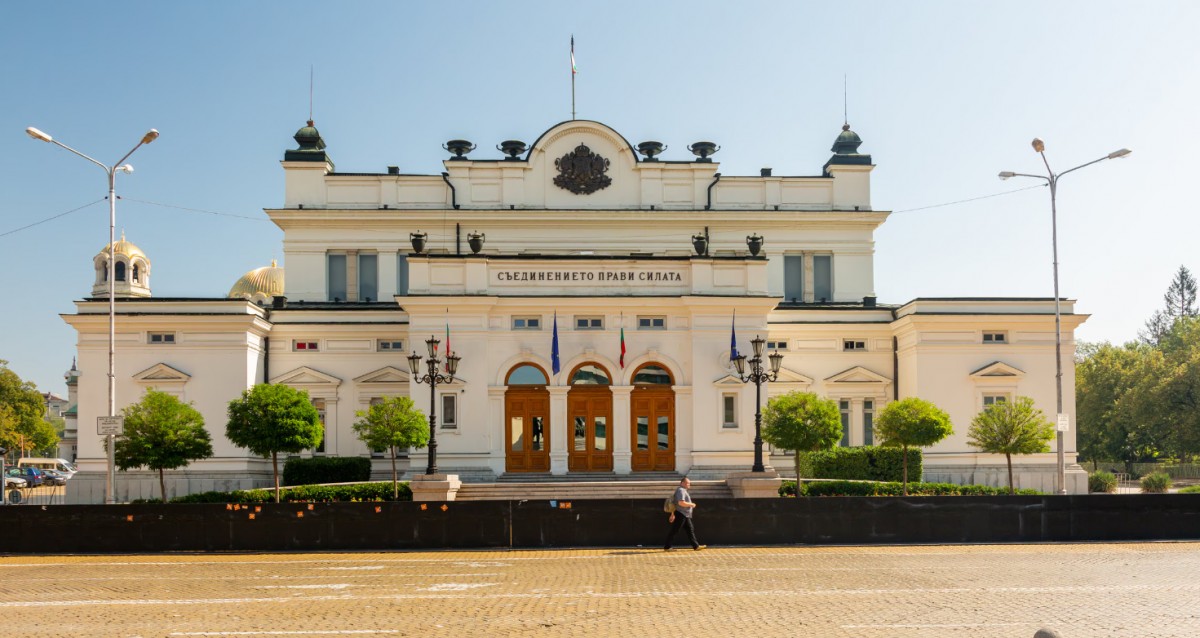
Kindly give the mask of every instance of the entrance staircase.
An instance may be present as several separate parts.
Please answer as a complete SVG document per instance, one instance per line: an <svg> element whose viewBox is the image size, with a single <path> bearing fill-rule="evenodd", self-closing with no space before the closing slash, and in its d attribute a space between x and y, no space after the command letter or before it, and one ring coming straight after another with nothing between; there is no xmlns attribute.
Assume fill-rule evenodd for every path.
<svg viewBox="0 0 1200 638"><path fill-rule="evenodd" d="M672 473L652 473L615 476L610 473L572 473L569 478L547 474L504 474L491 483L463 483L456 496L456 501L507 500L567 500L608 499L663 499L671 495L683 477ZM694 499L731 498L732 493L724 480L693 480L689 491Z"/></svg>

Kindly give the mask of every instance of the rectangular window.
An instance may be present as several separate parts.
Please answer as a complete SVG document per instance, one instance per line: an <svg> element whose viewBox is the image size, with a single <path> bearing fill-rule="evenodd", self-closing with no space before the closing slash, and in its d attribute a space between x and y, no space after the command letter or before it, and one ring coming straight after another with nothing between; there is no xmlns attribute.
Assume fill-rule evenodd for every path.
<svg viewBox="0 0 1200 638"><path fill-rule="evenodd" d="M448 393L441 395L441 410L440 421L442 429L457 429L457 395Z"/></svg>
<svg viewBox="0 0 1200 638"><path fill-rule="evenodd" d="M379 339L377 342L377 351L382 352L403 352L404 350L403 341L399 339Z"/></svg>
<svg viewBox="0 0 1200 638"><path fill-rule="evenodd" d="M803 291L803 281L804 277L803 266L803 256L799 255L785 255L783 260L784 266L784 302L801 302L804 300Z"/></svg>
<svg viewBox="0 0 1200 638"><path fill-rule="evenodd" d="M765 347L767 351L773 351L777 350L782 351L787 351L789 348L789 342L785 340L771 341L770 340L766 342Z"/></svg>
<svg viewBox="0 0 1200 638"><path fill-rule="evenodd" d="M575 328L578 330L600 330L604 328L604 322L603 317L591 317L575 316Z"/></svg>
<svg viewBox="0 0 1200 638"><path fill-rule="evenodd" d="M998 344L1007 342L1007 336L1005 332L983 332L983 343L987 343Z"/></svg>
<svg viewBox="0 0 1200 638"><path fill-rule="evenodd" d="M406 255L401 254L397 256L397 283L396 294L402 296L407 295L409 290L409 267Z"/></svg>
<svg viewBox="0 0 1200 638"><path fill-rule="evenodd" d="M327 254L327 299L330 301L343 301L347 300L347 260L345 254Z"/></svg>
<svg viewBox="0 0 1200 638"><path fill-rule="evenodd" d="M865 341L859 340L845 339L843 342L843 351L865 351L866 349Z"/></svg>
<svg viewBox="0 0 1200 638"><path fill-rule="evenodd" d="M317 409L322 431L321 441L313 450L313 455L321 455L325 454L326 448L326 438L327 434L326 425L326 403L324 399L312 399L313 406Z"/></svg>
<svg viewBox="0 0 1200 638"><path fill-rule="evenodd" d="M517 330L540 330L541 326L541 317L535 316L514 316L512 319L512 329Z"/></svg>
<svg viewBox="0 0 1200 638"><path fill-rule="evenodd" d="M319 349L317 341L293 340L293 351L318 351Z"/></svg>
<svg viewBox="0 0 1200 638"><path fill-rule="evenodd" d="M638 316L638 329L642 330L665 329L665 317L661 316Z"/></svg>
<svg viewBox="0 0 1200 638"><path fill-rule="evenodd" d="M738 428L736 413L736 394L727 393L722 395L722 408L723 416L722 423L724 428Z"/></svg>
<svg viewBox="0 0 1200 638"><path fill-rule="evenodd" d="M868 399L863 401L863 445L873 445L873 431L874 409L874 400Z"/></svg>
<svg viewBox="0 0 1200 638"><path fill-rule="evenodd" d="M366 302L378 301L378 255L373 253L359 253L358 258L358 299Z"/></svg>
<svg viewBox="0 0 1200 638"><path fill-rule="evenodd" d="M820 302L833 301L832 286L832 255L818 255L813 257L814 287L814 297L815 301Z"/></svg>
<svg viewBox="0 0 1200 638"><path fill-rule="evenodd" d="M850 404L850 400L839 400L839 407L842 429L842 438L838 445L845 447L849 447L849 435L851 415Z"/></svg>
<svg viewBox="0 0 1200 638"><path fill-rule="evenodd" d="M985 408L996 403L1001 403L1009 400L1008 394L987 394L983 395L983 406Z"/></svg>
<svg viewBox="0 0 1200 638"><path fill-rule="evenodd" d="M153 344L175 344L175 333L170 332L168 333L148 333L148 343Z"/></svg>

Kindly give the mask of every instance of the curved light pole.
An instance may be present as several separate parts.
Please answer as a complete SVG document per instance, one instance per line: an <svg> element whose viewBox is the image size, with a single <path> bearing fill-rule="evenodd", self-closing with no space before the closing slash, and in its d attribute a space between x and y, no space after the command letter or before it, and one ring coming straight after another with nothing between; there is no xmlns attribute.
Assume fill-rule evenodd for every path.
<svg viewBox="0 0 1200 638"><path fill-rule="evenodd" d="M108 406L107 415L111 417L116 416L115 395L115 292L114 288L115 270L115 176L117 170L128 174L133 172L133 166L122 163L143 145L153 142L160 135L156 129L150 129L137 145L110 167L54 139L49 135L33 127L28 127L25 132L35 140L51 143L87 160L104 170L108 178L109 221L108 266L107 280L108 284L109 326L108 381ZM108 470L106 477L106 504L115 504L115 479L114 438L111 434L106 436Z"/></svg>
<svg viewBox="0 0 1200 638"><path fill-rule="evenodd" d="M754 455L754 463L751 471L757 473L765 473L762 451L763 443L761 436L761 387L764 382L772 382L777 380L783 356L777 350L769 355L771 371L764 370L762 354L765 342L761 337L757 336L751 341L754 355L749 361L750 365L750 374L744 374L747 361L745 355L739 355L734 360L739 379L744 383L750 382L754 384L756 389Z"/></svg>
<svg viewBox="0 0 1200 638"><path fill-rule="evenodd" d="M1046 181L1050 189L1052 216L1053 281L1054 287L1055 323L1056 400L1057 494L1066 494L1065 469L1064 431L1057 423L1064 416L1063 409L1061 335L1061 320L1058 269L1056 196L1058 182L1061 177L1080 169L1102 161L1124 157L1132 152L1128 149L1122 148L1107 155L1056 174L1049 166L1044 150L1044 142L1039 138L1033 138L1032 148L1040 155L1047 170L1047 175L1028 174L1005 171L999 173L999 179L1006 180L1013 177L1028 177Z"/></svg>
<svg viewBox="0 0 1200 638"><path fill-rule="evenodd" d="M428 349L428 356L425 360L428 370L428 374L420 375L422 359L415 351L408 357L409 369L412 376L418 383L429 383L431 400L429 422L430 428L429 451L426 475L434 475L438 473L437 462L436 419L436 387L439 383L443 384L452 382L461 358L452 352L446 354L446 375L439 374L438 367L441 362L437 357L437 351L440 341L432 336L426 342Z"/></svg>

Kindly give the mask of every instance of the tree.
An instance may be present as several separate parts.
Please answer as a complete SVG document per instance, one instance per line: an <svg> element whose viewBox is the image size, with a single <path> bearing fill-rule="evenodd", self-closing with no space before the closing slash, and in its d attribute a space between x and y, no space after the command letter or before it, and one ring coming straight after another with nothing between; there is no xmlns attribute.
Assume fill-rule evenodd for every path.
<svg viewBox="0 0 1200 638"><path fill-rule="evenodd" d="M323 429L317 409L313 406L306 391L294 389L284 385L258 384L243 392L241 397L230 402L228 408L227 438L236 445L264 457L270 456L272 461L275 497L275 503L280 501L279 483L278 453L296 453L316 447L323 439Z"/></svg>
<svg viewBox="0 0 1200 638"><path fill-rule="evenodd" d="M1086 356L1076 365L1076 408L1079 452L1090 460L1119 460L1124 462L1128 471L1134 462L1154 459L1159 453L1157 426L1159 415L1151 393L1166 365L1161 351L1143 343L1131 343L1120 347L1105 343L1084 348Z"/></svg>
<svg viewBox="0 0 1200 638"><path fill-rule="evenodd" d="M1181 265L1164 296L1164 308L1155 312L1147 322L1140 336L1146 343L1157 345L1178 319L1186 317L1195 317L1200 313L1197 309L1197 282L1186 267Z"/></svg>
<svg viewBox="0 0 1200 638"><path fill-rule="evenodd" d="M836 402L808 392L791 392L770 399L763 412L764 428L762 432L763 439L777 448L792 450L794 454L797 482L801 477L801 454L805 452L833 448L842 437L840 412Z"/></svg>
<svg viewBox="0 0 1200 638"><path fill-rule="evenodd" d="M1033 399L1026 396L1019 396L1011 401L998 401L988 406L974 418L968 432L968 443L986 453L1005 454L1008 472L1009 495L1014 492L1012 454L1031 454L1051 451L1048 442L1055 437L1054 427L1045 417L1044 413L1035 407Z"/></svg>
<svg viewBox="0 0 1200 638"><path fill-rule="evenodd" d="M882 410L875 424L875 436L881 441L880 445L888 447L901 447L903 454L903 494L907 495L907 480L908 476L907 451L908 447L926 447L934 444L953 433L953 427L949 415L932 403L916 397L911 397L890 403Z"/></svg>
<svg viewBox="0 0 1200 638"><path fill-rule="evenodd" d="M52 427L44 421L45 406L43 397L32 382L24 381L13 371L7 367L7 361L0 360L0 445L11 450L19 450L18 454L23 456L29 449L45 449L57 445L58 438Z"/></svg>
<svg viewBox="0 0 1200 638"><path fill-rule="evenodd" d="M204 426L204 418L190 403L185 404L173 395L151 389L146 392L141 401L123 409L124 427L122 434L115 438L114 456L117 467L123 471L143 467L157 471L163 503L167 501L165 486L164 470L175 469L188 465L191 461L211 457L213 453L210 436Z"/></svg>
<svg viewBox="0 0 1200 638"><path fill-rule="evenodd" d="M411 447L418 448L424 447L428 442L430 434L428 421L423 413L417 409L411 398L403 396L384 397L381 402L372 406L366 411L357 411L356 415L359 419L352 426L361 441L373 450L388 449L391 462L394 493L393 498L398 498L398 478L395 460L399 449Z"/></svg>

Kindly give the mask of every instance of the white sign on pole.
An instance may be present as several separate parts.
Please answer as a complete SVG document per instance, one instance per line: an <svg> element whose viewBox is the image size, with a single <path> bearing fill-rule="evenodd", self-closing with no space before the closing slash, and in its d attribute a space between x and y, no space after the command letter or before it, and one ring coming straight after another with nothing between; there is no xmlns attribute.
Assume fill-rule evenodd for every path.
<svg viewBox="0 0 1200 638"><path fill-rule="evenodd" d="M1068 414L1061 413L1057 415L1057 431L1064 432L1069 431L1070 420Z"/></svg>
<svg viewBox="0 0 1200 638"><path fill-rule="evenodd" d="M123 416L101 416L97 418L97 433L102 436L115 435L121 435L123 431Z"/></svg>

